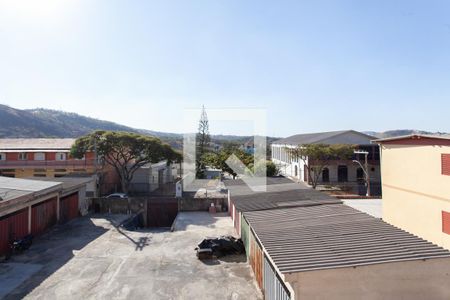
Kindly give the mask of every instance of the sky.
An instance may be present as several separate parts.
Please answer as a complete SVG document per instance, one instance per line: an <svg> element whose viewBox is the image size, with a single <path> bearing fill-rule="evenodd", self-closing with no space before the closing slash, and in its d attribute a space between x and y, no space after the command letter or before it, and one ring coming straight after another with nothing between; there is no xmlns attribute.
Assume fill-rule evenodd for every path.
<svg viewBox="0 0 450 300"><path fill-rule="evenodd" d="M187 109L199 109L203 104L207 109L260 109L266 111L267 135L280 137L300 133L349 129L379 131L394 129L415 129L450 132L450 1L379 0L375 1L317 0L303 1L187 0L135 1L95 0L42 0L38 1L0 0L0 103L21 109L41 107L69 111L134 127L167 132L185 132L184 116ZM210 132L218 134L248 134L253 132L251 122L231 120L227 122L210 120Z"/></svg>

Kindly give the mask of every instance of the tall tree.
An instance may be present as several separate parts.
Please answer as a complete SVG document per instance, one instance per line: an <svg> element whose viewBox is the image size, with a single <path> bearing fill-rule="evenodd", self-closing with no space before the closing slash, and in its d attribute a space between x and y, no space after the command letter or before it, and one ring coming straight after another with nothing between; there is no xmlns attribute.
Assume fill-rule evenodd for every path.
<svg viewBox="0 0 450 300"><path fill-rule="evenodd" d="M309 181L314 189L316 188L320 177L325 167L333 160L346 160L352 157L355 146L351 145L341 144L330 145L322 144L307 144L305 145L300 145L294 148L285 148L288 154L295 158L302 160L307 170Z"/></svg>
<svg viewBox="0 0 450 300"><path fill-rule="evenodd" d="M202 158L207 151L210 140L209 127L209 123L206 111L204 106L202 106L202 110L199 122L197 137L197 148L196 152L197 152L196 156L197 156L196 162L197 172L197 177L202 177L205 166L203 162L203 158Z"/></svg>
<svg viewBox="0 0 450 300"><path fill-rule="evenodd" d="M123 193L128 193L130 184L135 172L141 167L149 163L155 163L163 160L167 160L169 164L172 162L181 160L181 155L175 151L168 145L163 143L157 138L126 132L102 131L96 131L92 133L77 139L71 149L71 154L76 158L82 158L86 152L96 150L98 156L102 159L103 163L107 164L113 167L120 179Z"/></svg>
<svg viewBox="0 0 450 300"><path fill-rule="evenodd" d="M217 152L208 152L203 155L202 159L203 163L212 166L230 174L235 179L238 174L228 165L226 161L230 156L234 154L246 167L252 168L254 163L253 159L253 155L247 153L238 147L232 146L234 145L229 144Z"/></svg>

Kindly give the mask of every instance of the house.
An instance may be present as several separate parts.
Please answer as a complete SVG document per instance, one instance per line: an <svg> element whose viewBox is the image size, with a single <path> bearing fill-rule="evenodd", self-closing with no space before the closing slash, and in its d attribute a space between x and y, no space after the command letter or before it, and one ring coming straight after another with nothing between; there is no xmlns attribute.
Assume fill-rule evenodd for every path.
<svg viewBox="0 0 450 300"><path fill-rule="evenodd" d="M23 178L32 176L37 177L61 177L73 173L94 173L96 169L95 157L95 153L91 152L87 153L85 158L81 159L76 159L70 156L70 150L75 140L70 138L16 138L12 139L0 139L0 175L10 177Z"/></svg>
<svg viewBox="0 0 450 300"><path fill-rule="evenodd" d="M86 183L80 180L60 182L43 180L35 180L4 177L0 177L0 257L8 253L10 243L29 234L37 236L43 233L58 222L63 223L77 217L84 212L85 204L84 196Z"/></svg>
<svg viewBox="0 0 450 300"><path fill-rule="evenodd" d="M242 230L249 238L249 259L257 282L267 300L326 299L450 299L450 289L448 285L450 278L450 252L418 237L343 204L324 204L302 207L293 207L243 212Z"/></svg>
<svg viewBox="0 0 450 300"><path fill-rule="evenodd" d="M147 194L153 192L158 189L169 183L173 183L177 176L177 167L173 164L168 164L166 160L155 163L149 163L141 167L136 170L130 184L130 193L137 194Z"/></svg>
<svg viewBox="0 0 450 300"><path fill-rule="evenodd" d="M380 146L381 152L381 171L383 190L383 207L382 212L384 220L394 225L450 250L450 136L431 136L415 134L411 135L375 140Z"/></svg>
<svg viewBox="0 0 450 300"><path fill-rule="evenodd" d="M297 158L291 155L287 149L310 144L323 144L330 145L341 144L354 145L356 150L368 151L368 167L371 180L371 195L381 195L380 173L379 160L379 149L370 142L376 138L350 129L346 131L341 131L301 134L295 135L272 142L271 149L272 160L279 168L281 173L285 176L290 177L298 181L309 182L308 171L303 159ZM352 159L346 160L337 160L331 161L323 170L318 182L321 185L327 185L344 186L354 192L362 195L366 194L364 183L364 170L352 160L356 159L363 163L365 159L363 155L355 155ZM307 157L305 162L309 162Z"/></svg>

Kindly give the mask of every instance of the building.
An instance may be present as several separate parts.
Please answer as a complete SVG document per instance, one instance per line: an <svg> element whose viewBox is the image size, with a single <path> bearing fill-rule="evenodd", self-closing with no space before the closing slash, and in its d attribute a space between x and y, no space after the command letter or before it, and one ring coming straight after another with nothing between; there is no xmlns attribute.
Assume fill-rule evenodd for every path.
<svg viewBox="0 0 450 300"><path fill-rule="evenodd" d="M340 200L312 189L303 183L295 183L285 177L268 178L267 192L254 192L240 180L226 181L226 185L229 190L230 215L233 219L236 231L243 240L249 262L254 273L256 281L266 299L274 300L313 299L447 299L450 295L450 290L444 282L449 281L450 252L444 249L371 216L343 204Z"/></svg>
<svg viewBox="0 0 450 300"><path fill-rule="evenodd" d="M37 177L61 177L73 173L94 173L96 165L95 162L95 155L93 152L87 153L85 158L81 159L75 159L70 156L70 150L75 140L70 138L17 138L13 139L0 139L0 175L10 177L23 178L32 176Z"/></svg>
<svg viewBox="0 0 450 300"><path fill-rule="evenodd" d="M170 183L174 183L178 175L177 174L178 169L175 164L168 164L166 160L155 163L150 163L143 166L136 170L131 181L130 188L130 193L137 194L147 194L153 192L158 189L165 187L163 186ZM174 189L172 193L175 193Z"/></svg>
<svg viewBox="0 0 450 300"><path fill-rule="evenodd" d="M450 250L450 137L440 136L410 135L376 140L381 150L381 170L383 189L383 220Z"/></svg>
<svg viewBox="0 0 450 300"><path fill-rule="evenodd" d="M293 207L243 212L242 236L249 235L249 260L265 299L271 300L320 299L450 299L450 289L448 285L450 278L450 252L418 237L343 204L325 204L303 207Z"/></svg>
<svg viewBox="0 0 450 300"><path fill-rule="evenodd" d="M58 223L63 223L75 218L85 211L86 204L84 196L86 183L81 180L61 182L0 177L0 256L6 255L10 248L10 244L14 241L22 238L29 234L37 236L43 233L52 226Z"/></svg>
<svg viewBox="0 0 450 300"><path fill-rule="evenodd" d="M228 180L224 182L229 191L228 200L229 213L233 221L236 232L240 235L243 215L244 212L262 210L275 209L283 207L287 207L308 206L322 204L335 204L342 203L342 201L326 194L312 189L304 183L296 183L284 177L267 178L267 192L255 192L248 187L242 180ZM247 243L246 237L242 236L245 243Z"/></svg>
<svg viewBox="0 0 450 300"><path fill-rule="evenodd" d="M294 157L286 149L311 144L324 144L328 145L341 144L354 145L356 150L361 150L369 152L368 156L369 172L371 180L371 195L381 195L380 173L379 160L379 148L370 143L375 137L351 130L341 131L304 134L299 134L275 141L271 146L272 161L279 167L281 174L292 178L299 181L309 182L308 173L304 160ZM319 185L343 186L355 192L365 196L366 192L364 177L364 171L359 165L353 162L354 158L364 163L364 155L355 155L352 159L331 161L324 169L319 179ZM305 158L306 162L309 162L308 158Z"/></svg>

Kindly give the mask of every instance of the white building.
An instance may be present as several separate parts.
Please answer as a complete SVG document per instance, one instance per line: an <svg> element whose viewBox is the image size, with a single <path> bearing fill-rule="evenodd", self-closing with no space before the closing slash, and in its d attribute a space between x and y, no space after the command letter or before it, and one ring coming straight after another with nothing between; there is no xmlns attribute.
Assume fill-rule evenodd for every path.
<svg viewBox="0 0 450 300"><path fill-rule="evenodd" d="M370 143L377 138L352 130L340 131L294 135L274 142L271 146L272 160L279 168L283 175L301 181L308 182L308 172L304 160L296 158L289 154L286 148L294 148L302 145L315 144L325 144L329 145L338 144L344 144L355 145L355 148L368 151L369 169L372 187L372 195L381 194L380 183L380 174L379 147ZM351 160L346 160L332 161L324 169L319 179L319 184L348 186L363 195L363 183L364 173L360 166ZM363 161L363 156L358 160ZM308 158L304 159L308 162Z"/></svg>

